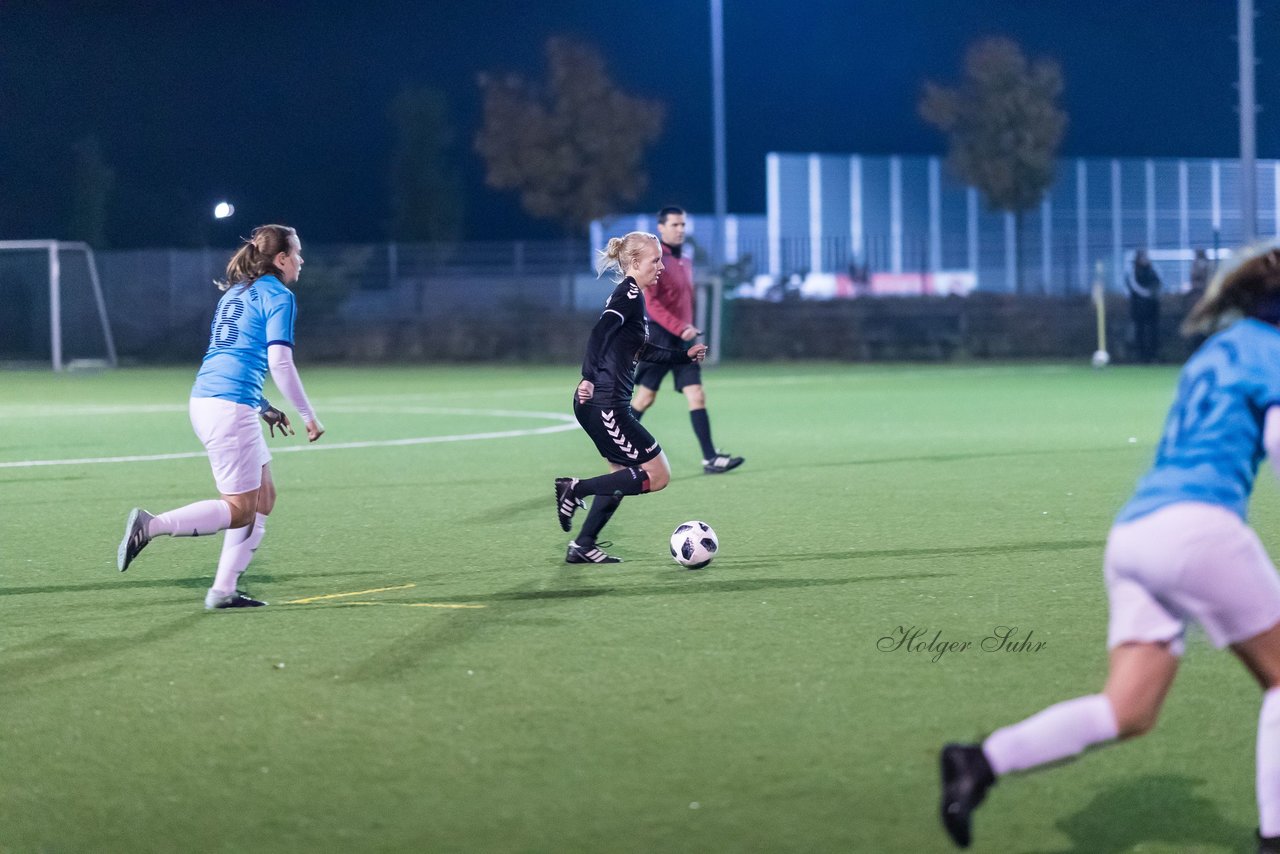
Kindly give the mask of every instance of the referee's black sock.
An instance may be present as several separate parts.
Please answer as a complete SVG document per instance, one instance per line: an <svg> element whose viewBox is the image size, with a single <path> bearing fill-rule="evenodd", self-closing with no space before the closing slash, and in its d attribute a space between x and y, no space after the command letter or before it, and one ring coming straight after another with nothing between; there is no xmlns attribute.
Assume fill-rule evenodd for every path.
<svg viewBox="0 0 1280 854"><path fill-rule="evenodd" d="M709 422L709 417L705 408L690 410L690 417L695 434L701 447L703 458L709 460L716 456L716 449L711 438L711 430Z"/></svg>
<svg viewBox="0 0 1280 854"><path fill-rule="evenodd" d="M575 496L580 498L589 495L623 496L640 494L649 491L649 474L637 466L622 469L609 474L587 479L579 480L574 489Z"/></svg>

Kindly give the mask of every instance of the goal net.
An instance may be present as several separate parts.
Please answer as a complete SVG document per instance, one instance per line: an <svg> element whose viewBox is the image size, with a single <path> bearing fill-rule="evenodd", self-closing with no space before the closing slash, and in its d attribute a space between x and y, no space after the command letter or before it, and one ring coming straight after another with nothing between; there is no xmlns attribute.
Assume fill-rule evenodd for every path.
<svg viewBox="0 0 1280 854"><path fill-rule="evenodd" d="M5 307L0 313L0 361L51 364L55 372L78 367L102 366L116 367L116 352L92 249L85 243L45 240L0 241L0 302Z"/></svg>

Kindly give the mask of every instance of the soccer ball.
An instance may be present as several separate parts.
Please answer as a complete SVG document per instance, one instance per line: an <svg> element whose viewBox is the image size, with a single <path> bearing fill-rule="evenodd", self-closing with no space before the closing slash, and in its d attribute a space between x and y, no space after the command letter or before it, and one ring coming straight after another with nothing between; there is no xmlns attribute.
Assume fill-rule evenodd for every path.
<svg viewBox="0 0 1280 854"><path fill-rule="evenodd" d="M1109 353L1105 350L1100 349L1094 352L1091 362L1094 368L1102 368L1108 365L1110 360Z"/></svg>
<svg viewBox="0 0 1280 854"><path fill-rule="evenodd" d="M713 529L702 521L688 521L677 526L670 539L670 547L672 556L677 563L689 569L701 569L709 564L718 551L718 538Z"/></svg>

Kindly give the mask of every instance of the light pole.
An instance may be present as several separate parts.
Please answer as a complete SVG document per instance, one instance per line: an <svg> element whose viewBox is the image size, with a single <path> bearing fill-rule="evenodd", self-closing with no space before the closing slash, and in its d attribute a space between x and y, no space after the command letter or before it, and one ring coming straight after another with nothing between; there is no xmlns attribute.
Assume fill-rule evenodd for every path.
<svg viewBox="0 0 1280 854"><path fill-rule="evenodd" d="M722 0L710 0L713 110L713 151L714 199L718 241L721 245L713 255L716 260L721 260L724 243L723 234L727 212L726 144L725 121L723 19Z"/></svg>
<svg viewBox="0 0 1280 854"><path fill-rule="evenodd" d="M722 0L710 0L712 65L714 193L717 247L710 253L712 261L723 271L727 242L725 238L727 207L726 147L724 85L723 15ZM721 300L723 283L718 272L713 279L708 320L715 333L708 337L710 363L715 364L720 360L721 328Z"/></svg>
<svg viewBox="0 0 1280 854"><path fill-rule="evenodd" d="M1253 0L1238 0L1239 124L1240 137L1241 203L1242 239L1245 244L1252 242L1256 235L1256 114L1255 91L1254 16Z"/></svg>

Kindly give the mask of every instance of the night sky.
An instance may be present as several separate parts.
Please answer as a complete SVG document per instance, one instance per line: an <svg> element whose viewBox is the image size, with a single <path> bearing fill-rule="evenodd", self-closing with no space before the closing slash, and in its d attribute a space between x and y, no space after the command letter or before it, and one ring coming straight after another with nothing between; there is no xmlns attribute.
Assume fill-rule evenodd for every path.
<svg viewBox="0 0 1280 854"><path fill-rule="evenodd" d="M459 138L455 155L467 191L465 237L476 240L555 237L559 228L524 216L515 195L485 189L482 164L470 145L479 121L478 72L511 71L542 79L546 38L563 33L599 47L616 82L634 94L665 101L668 113L664 136L647 157L651 185L642 209L674 202L696 211L713 208L709 12L705 0L511 2L428 0L421 2L102 2L0 0L0 239L65 236L72 191L69 178L73 142L95 133L117 180L110 206L110 246L169 246L198 236L215 244L261 221L287 221L313 242L385 240L388 216L389 101L405 84L446 90ZM724 0L730 212L764 212L764 155L770 151L927 154L945 152L944 139L916 117L915 106L923 81L957 82L966 45L983 35L1011 36L1033 57L1052 57L1062 64L1069 121L1064 156L1233 156L1237 155L1235 2L1212 0ZM1258 156L1280 157L1280 0L1258 0ZM212 204L225 196L238 206L231 224L211 223Z"/></svg>

